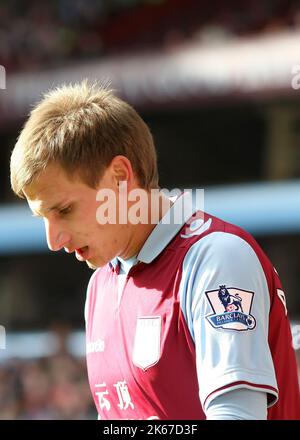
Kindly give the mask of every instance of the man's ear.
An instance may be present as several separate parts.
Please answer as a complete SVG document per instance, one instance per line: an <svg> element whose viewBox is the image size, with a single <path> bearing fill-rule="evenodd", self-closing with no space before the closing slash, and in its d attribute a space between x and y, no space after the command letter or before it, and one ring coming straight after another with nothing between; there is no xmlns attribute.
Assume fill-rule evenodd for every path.
<svg viewBox="0 0 300 440"><path fill-rule="evenodd" d="M124 181L128 182L127 183L127 187L131 187L133 180L133 171L132 166L130 160L126 157L122 155L116 155L112 160L110 164L111 172L112 172L112 176L117 186L119 186L119 182Z"/></svg>

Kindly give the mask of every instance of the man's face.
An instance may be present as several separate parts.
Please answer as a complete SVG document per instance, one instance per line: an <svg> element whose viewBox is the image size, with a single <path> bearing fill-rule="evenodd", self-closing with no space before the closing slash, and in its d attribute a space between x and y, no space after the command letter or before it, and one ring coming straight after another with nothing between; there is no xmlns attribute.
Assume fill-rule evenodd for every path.
<svg viewBox="0 0 300 440"><path fill-rule="evenodd" d="M128 225L108 224L102 225L97 222L96 211L100 204L96 199L96 195L99 189L106 188L111 189L117 194L117 183L112 170L108 166L97 188L93 190L79 179L70 179L59 165L51 163L38 177L33 183L26 188L25 193L28 203L34 215L40 216L44 218L48 246L51 250L56 251L64 248L67 253L75 252L77 260L84 261L92 268L100 267L106 264L117 255L124 256L128 247L130 239L130 232Z"/></svg>

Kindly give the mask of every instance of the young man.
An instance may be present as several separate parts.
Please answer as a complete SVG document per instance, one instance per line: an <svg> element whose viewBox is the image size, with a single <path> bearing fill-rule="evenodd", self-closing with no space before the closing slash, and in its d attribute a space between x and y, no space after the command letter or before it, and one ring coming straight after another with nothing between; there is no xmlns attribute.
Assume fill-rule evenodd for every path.
<svg viewBox="0 0 300 440"><path fill-rule="evenodd" d="M49 249L54 251L64 249L96 270L89 283L85 310L88 372L90 385L100 419L300 419L299 387L289 324L282 287L277 273L254 239L244 230L196 210L187 193L183 194L169 208L163 195L159 195L156 206L151 197L158 185L158 179L155 148L149 129L132 107L104 88L83 83L75 86L65 86L48 93L32 112L13 151L11 161L11 183L16 194L26 198L33 213L44 218ZM134 212L134 200L137 193L143 201ZM118 189L125 183L127 187L126 202ZM174 218L185 204L184 214L179 222ZM109 198L116 203L106 204Z"/></svg>

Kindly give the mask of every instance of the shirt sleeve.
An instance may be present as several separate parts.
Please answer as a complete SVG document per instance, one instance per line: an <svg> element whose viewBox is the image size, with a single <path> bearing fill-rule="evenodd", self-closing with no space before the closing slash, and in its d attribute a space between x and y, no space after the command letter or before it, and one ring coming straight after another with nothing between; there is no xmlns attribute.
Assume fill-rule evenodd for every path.
<svg viewBox="0 0 300 440"><path fill-rule="evenodd" d="M202 238L189 249L183 262L180 289L180 298L181 308L192 338L195 344L196 362L200 400L205 412L213 399L232 390L244 388L268 393L268 405L275 404L278 396L277 385L273 363L268 343L268 334L270 299L267 282L263 269L255 252L245 240L233 234L222 232L214 232Z"/></svg>
<svg viewBox="0 0 300 440"><path fill-rule="evenodd" d="M207 408L206 413L207 420L267 420L267 396L265 392L256 391L240 388L242 389L236 389L220 395L213 399Z"/></svg>

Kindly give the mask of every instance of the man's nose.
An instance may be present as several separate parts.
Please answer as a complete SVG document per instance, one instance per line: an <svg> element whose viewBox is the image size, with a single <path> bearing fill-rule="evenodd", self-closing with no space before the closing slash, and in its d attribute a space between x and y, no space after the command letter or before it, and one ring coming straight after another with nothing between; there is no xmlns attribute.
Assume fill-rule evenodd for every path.
<svg viewBox="0 0 300 440"><path fill-rule="evenodd" d="M49 249L53 251L57 251L61 249L70 242L71 238L70 234L62 228L59 225L49 221L50 220L45 219L45 226L46 232L47 242Z"/></svg>

